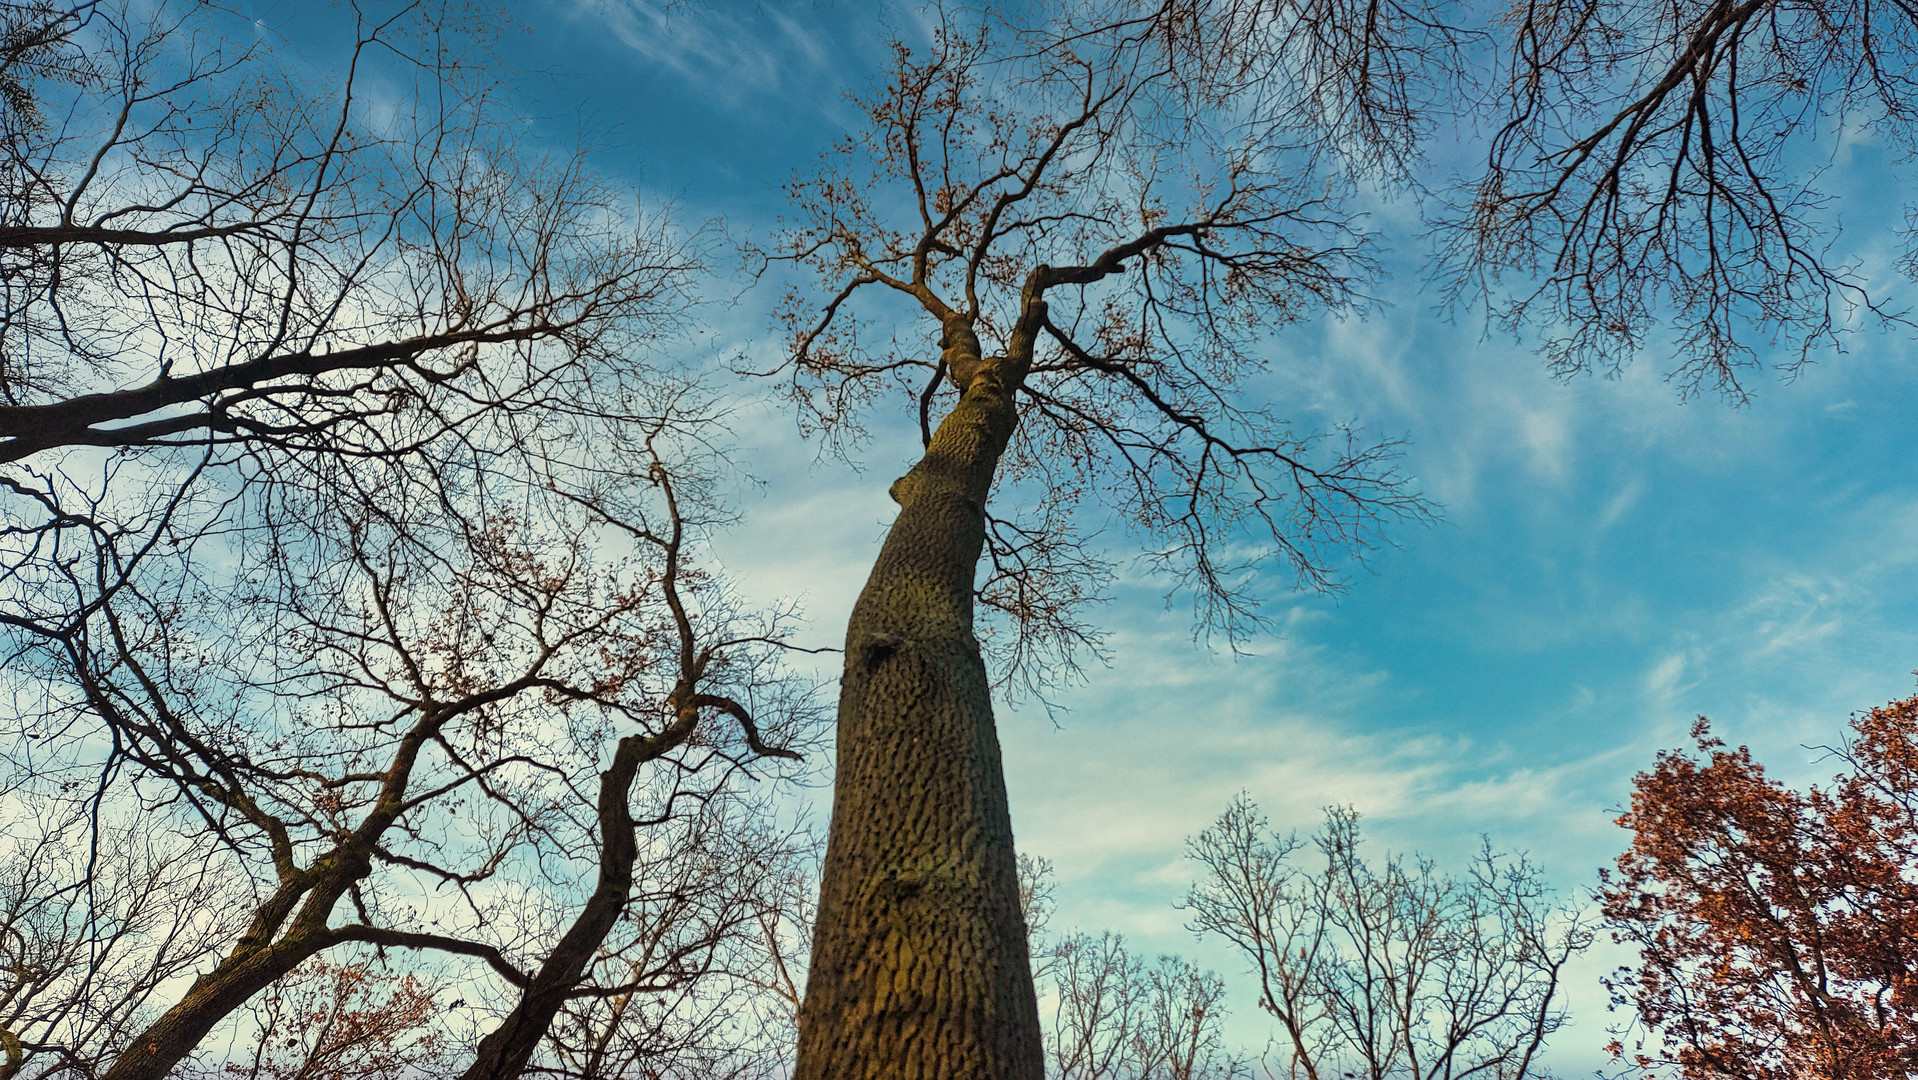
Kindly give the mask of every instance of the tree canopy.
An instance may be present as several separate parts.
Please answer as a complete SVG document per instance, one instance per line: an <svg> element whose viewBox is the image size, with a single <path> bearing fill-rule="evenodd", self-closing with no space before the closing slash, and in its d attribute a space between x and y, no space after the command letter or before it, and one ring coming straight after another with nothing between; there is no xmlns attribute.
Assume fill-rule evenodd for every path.
<svg viewBox="0 0 1918 1080"><path fill-rule="evenodd" d="M1693 728L1696 752L1668 751L1635 780L1631 809L1619 819L1633 839L1602 887L1603 910L1616 939L1640 949L1637 965L1619 970L1610 981L1613 998L1643 1025L1614 1045L1614 1053L1648 1075L1668 1068L1686 1080L1823 1076L1868 1080L1908 1076L1918 1065L1918 960L1918 886L1912 881L1918 858L1918 706L1916 697L1854 715L1849 740L1833 753L1845 766L1827 787L1797 791L1771 779L1747 747L1729 748L1702 717Z"/></svg>
<svg viewBox="0 0 1918 1080"><path fill-rule="evenodd" d="M1382 186L1416 187L1436 210L1450 286L1543 341L1556 371L1613 370L1676 326L1680 388L1742 396L1773 338L1796 366L1865 320L1903 317L1875 278L1825 245L1836 223L1804 162L1852 124L1911 145L1912 13L1867 3L1525 4L1495 11L1434 2L1176 0L929 12L924 34L903 33L847 136L788 184L789 219L749 248L753 272L784 285L779 356L756 373L837 449L884 408L917 427L921 456L889 489L899 508L845 635L834 812L803 1000L796 970L810 840L775 807L767 783L804 776L823 716L784 661L797 609L741 602L706 544L731 522L726 408L679 355L717 234L685 226L534 134L460 9L422 2L350 5L337 55L313 64L215 6L0 3L0 646L6 657L0 869L0 1075L154 1077L199 1067L211 1032L259 1031L251 1075L454 1068L474 1077L772 1070L795 1023L800 1078L1236 1070L1217 1040L1218 983L1179 961L1147 969L1110 936L1061 944L1048 1052L994 718L994 694L1048 688L1103 648L1092 603L1135 556L1232 646L1259 630L1275 589L1336 589L1349 562L1433 513L1391 434L1323 423L1260 390L1278 336L1315 317L1364 314L1384 239L1364 211ZM1334 818L1325 841L1334 891L1271 894L1288 936L1417 917L1456 924L1426 966L1507 1004L1484 1047L1403 1019L1382 1038L1407 1057L1438 1049L1525 1071L1556 1024L1555 983L1581 932L1547 933L1533 874L1486 856L1471 884L1357 861L1353 820ZM1249 949L1298 1061L1350 1061L1377 1031L1312 1019L1365 949L1302 958L1257 931ZM1199 842L1213 858L1290 882L1243 806ZM1428 138L1480 121L1491 136L1462 193L1429 176ZM1620 984L1656 1028L1691 954ZM457 1046L430 1008L450 971L473 1018ZM1683 877L1637 848L1615 888ZM1645 915L1615 894L1616 926Z"/></svg>
<svg viewBox="0 0 1918 1080"><path fill-rule="evenodd" d="M1 1022L34 1076L160 1077L180 1067L259 994L357 947L426 954L472 978L468 1001L497 1022L461 1066L470 1076L518 1076L563 1014L613 1063L629 1041L710 1043L706 1008L756 979L781 869L804 863L806 838L777 823L749 776L799 757L814 715L808 688L778 665L790 610L747 611L704 563L703 538L728 517L713 488L726 467L712 396L656 359L683 321L705 242L588 171L577 149L530 146L454 10L412 3L351 8L338 67L309 69L217 8L34 3L5 5L0 307L0 608L11 709L6 719L10 963ZM659 1005L593 1010L642 989ZM144 844L103 858L100 849L134 832Z"/></svg>
<svg viewBox="0 0 1918 1080"><path fill-rule="evenodd" d="M1673 4L1603 0L1512 4L1502 15L1485 123L1491 135L1483 170L1451 221L1450 270L1480 288L1502 323L1536 332L1556 372L1611 371L1647 348L1674 347L1666 370L1683 392L1713 391L1743 401L1753 369L1774 365L1789 371L1843 347L1849 332L1864 326L1910 326L1894 275L1860 257L1856 234L1840 245L1849 135L1868 132L1896 155L1918 147L1918 15L1908 5L1867 0L1710 0ZM1905 276L1918 271L1909 248L1901 264Z"/></svg>

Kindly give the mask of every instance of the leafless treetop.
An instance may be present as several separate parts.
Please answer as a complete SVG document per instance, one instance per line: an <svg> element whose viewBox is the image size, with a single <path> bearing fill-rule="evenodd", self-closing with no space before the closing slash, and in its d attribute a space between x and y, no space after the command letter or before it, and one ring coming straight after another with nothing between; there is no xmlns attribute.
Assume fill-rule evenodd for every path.
<svg viewBox="0 0 1918 1080"><path fill-rule="evenodd" d="M1337 56L1352 40L1312 36L1307 13L1245 9L1099 12L1017 33L989 20L946 19L923 50L898 43L887 83L863 100L871 124L826 154L819 173L791 183L796 216L761 258L810 270L815 282L792 288L782 311L789 352L775 369L811 426L836 439L859 434L862 410L890 391L912 403L929 440L935 404L973 377L951 358L1002 353L1020 367L1021 424L1000 483L1024 491L1023 506L992 518L982 599L1020 629L1008 646L1014 670L1041 670L1097 636L1071 613L1104 585L1105 564L1073 530L1073 514L1090 502L1147 539L1147 561L1193 587L1202 624L1235 635L1256 623L1256 568L1282 563L1309 587L1332 587L1339 557L1376 542L1379 519L1423 514L1423 505L1392 467L1394 445L1343 431L1302 431L1261 398L1257 383L1271 331L1322 311L1348 311L1371 268L1362 231L1341 203L1342 182L1323 162L1357 159L1356 169L1395 167L1411 85L1391 68L1353 79ZM1241 30L1283 21L1303 68L1274 53L1203 66L1201 54L1238 18ZM1273 101L1289 102L1293 118L1253 123Z"/></svg>
<svg viewBox="0 0 1918 1080"><path fill-rule="evenodd" d="M1832 195L1831 173L1847 153L1847 133L1865 131L1908 154L1918 133L1918 15L1907 4L1860 0L1706 0L1677 4L1624 0L1513 3L1501 31L1508 42L1488 165L1450 238L1448 256L1458 282L1502 298L1494 313L1511 325L1538 325L1555 371L1613 370L1669 327L1679 351L1669 371L1685 393L1712 390L1743 401L1747 375L1782 345L1788 370L1841 343L1853 326L1904 321L1884 274L1835 244L1842 217Z"/></svg>

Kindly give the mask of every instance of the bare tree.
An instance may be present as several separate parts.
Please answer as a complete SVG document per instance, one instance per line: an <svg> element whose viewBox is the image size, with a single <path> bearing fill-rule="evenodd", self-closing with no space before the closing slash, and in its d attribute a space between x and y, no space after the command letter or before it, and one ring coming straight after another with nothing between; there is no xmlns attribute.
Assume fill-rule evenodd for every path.
<svg viewBox="0 0 1918 1080"><path fill-rule="evenodd" d="M828 155L821 176L793 183L799 218L765 257L817 272L817 288L795 289L785 310L791 350L777 370L809 421L840 437L855 435L859 408L889 389L919 415L926 453L890 490L901 509L849 622L839 716L839 769L796 1075L1038 1077L1042 1053L985 661L974 627L975 596L1015 627L1000 656L1013 676L1056 670L1098 640L1075 603L1096 593L1104 559L1071 530L1072 511L1090 497L1144 538L1147 561L1193 592L1202 622L1233 635L1257 625L1257 579L1276 564L1307 585L1329 586L1335 558L1373 542L1381 519L1422 515L1424 506L1392 469L1393 446L1343 431L1298 434L1271 406L1241 394L1266 331L1349 301L1353 277L1367 272L1362 240L1311 170L1289 171L1287 155L1235 121L1244 102L1186 80L1153 29L1120 21L997 42L996 29L950 18L922 54L900 44L888 83L866 102L871 128ZM894 342L939 334L939 350L878 345L893 314L912 320ZM1323 148L1334 138L1321 127L1295 134Z"/></svg>
<svg viewBox="0 0 1918 1080"><path fill-rule="evenodd" d="M817 852L808 833L769 828L763 815L740 822L713 824L709 842L662 846L661 862L677 868L673 878L651 882L635 905L634 928L596 961L591 994L574 997L556 1024L540 1072L589 1080L652 1076L689 1080L771 1080L789 1071L805 933L809 928Z"/></svg>
<svg viewBox="0 0 1918 1080"><path fill-rule="evenodd" d="M39 814L72 813L99 838L129 809L137 827L219 855L243 880L223 901L219 954L166 1004L153 974L117 1033L76 1057L55 1029L22 1052L30 1073L162 1077L261 993L339 945L365 945L497 983L483 996L491 1028L466 1068L470 1076L520 1075L560 1013L589 998L682 994L709 974L763 905L742 874L692 873L712 858L673 844L743 829L727 851L777 856L780 842L750 829L744 778L786 768L810 736L809 689L778 666L791 611L747 612L701 562L702 538L727 520L713 487L724 470L714 407L644 358L678 321L700 246L586 171L577 153L543 154L471 64L474 42L451 34L458 14L410 2L358 16L337 83L301 73L202 6L5 5L4 221L0 221L0 618L13 697L14 788ZM419 109L369 105L375 86Z"/></svg>
<svg viewBox="0 0 1918 1080"><path fill-rule="evenodd" d="M499 407L605 409L642 369L629 355L674 320L693 258L683 245L621 207L622 195L584 172L578 157L523 155L515 145L517 124L461 59L474 43L457 40L427 4L395 4L383 16L361 11L343 85L280 69L282 57L227 40L205 15L162 7L146 16L100 4L6 3L2 38L27 42L1 51L11 83L0 183L8 193L1 230L5 360L0 379L0 460L20 462L58 447L91 446L301 453L397 452L386 419L407 409L454 428ZM383 116L363 100L372 68L423 107Z"/></svg>
<svg viewBox="0 0 1918 1080"><path fill-rule="evenodd" d="M1223 980L1175 956L1161 956L1153 966L1127 951L1122 936L1107 932L1096 937L1082 933L1071 934L1048 949L1051 957L1053 1019L1048 1031L1048 1074L1061 1080L1228 1080L1241 1074L1241 1063L1225 1052L1221 1025L1226 1014Z"/></svg>
<svg viewBox="0 0 1918 1080"><path fill-rule="evenodd" d="M1016 870L1022 920L1027 930L1028 955L1031 959L1035 984L1051 972L1054 950L1044 945L1045 930L1055 909L1053 864L1045 857L1022 852L1017 855Z"/></svg>
<svg viewBox="0 0 1918 1080"><path fill-rule="evenodd" d="M131 768L135 790L174 813L152 816L209 835L261 874L263 891L247 905L248 923L225 957L136 1038L114 1066L125 1075L160 1075L246 1000L319 952L346 942L437 950L482 959L519 997L468 1071L516 1072L531 1057L553 1016L575 996L621 917L631 915L641 820L657 829L718 798L748 761L796 755L767 743L805 723L804 695L788 696L762 651L781 631L730 615L724 596L680 561L685 518L664 471L654 476L670 522L629 567L595 565L575 517L544 549L529 548L525 529L499 523L437 579L402 554L424 538L418 524L354 536L337 573L279 581L230 622L163 609L135 584L123 585L94 622L50 643L48 677L71 677L82 693L31 722L40 731L62 724L72 752L103 780ZM566 891L582 861L599 879L571 920L529 943L500 938L501 883ZM698 935L644 968L654 990L698 977ZM455 890L468 914L434 910L421 884ZM668 771L642 789L634 781L654 761ZM730 715L733 735L711 731L705 718ZM333 909L346 900L357 917L340 924ZM233 650L210 665L212 648Z"/></svg>
<svg viewBox="0 0 1918 1080"><path fill-rule="evenodd" d="M1122 937L1108 932L1096 937L1074 933L1054 946L1054 1015L1049 1033L1049 1074L1075 1080L1103 1080L1125 1076L1135 1072L1144 989L1141 962L1125 950Z"/></svg>
<svg viewBox="0 0 1918 1080"><path fill-rule="evenodd" d="M1146 971L1148 990L1146 1023L1141 1037L1144 1045L1142 1076L1170 1080L1228 1080L1241 1074L1242 1063L1225 1051L1221 1024L1226 1014L1223 980L1215 973L1203 970L1176 956L1161 956L1156 966Z"/></svg>
<svg viewBox="0 0 1918 1080"><path fill-rule="evenodd" d="M1883 278L1841 252L1831 179L1843 175L1840 145L1846 132L1866 130L1907 153L1918 143L1918 16L1909 5L1861 0L1710 0L1672 4L1619 0L1530 0L1510 5L1486 169L1453 225L1448 254L1460 284L1492 294L1506 323L1539 327L1555 371L1615 370L1668 325L1678 341L1672 376L1687 394L1709 389L1743 401L1750 370L1768 361L1760 347L1787 346L1781 366L1789 370L1843 343L1845 332L1859 325L1905 321Z"/></svg>
<svg viewBox="0 0 1918 1080"><path fill-rule="evenodd" d="M1256 807L1241 795L1213 826L1191 841L1191 855L1205 870L1186 898L1194 931L1219 935L1242 953L1259 980L1260 1007L1274 1016L1282 1030L1280 1055L1286 1075L1314 1080L1352 1075L1371 1080L1436 1080L1480 1075L1507 1080L1543 1076L1535 1057L1567 1017L1558 1001L1564 966L1594 940L1584 917L1556 904L1536 868L1520 857L1501 856L1486 845L1464 878L1444 877L1428 860L1390 858L1376 870L1359 855L1358 817L1350 808L1330 808L1324 828L1312 841L1325 862L1317 874L1291 865L1306 843L1296 836L1269 833Z"/></svg>
<svg viewBox="0 0 1918 1080"><path fill-rule="evenodd" d="M212 959L238 928L224 915L241 880L224 854L205 841L175 842L119 815L105 829L90 829L83 809L34 798L31 791L8 792L4 853L0 855L0 1028L7 1055L5 1076L13 1077L65 1070L85 1074L150 1021L167 996L167 986Z"/></svg>
<svg viewBox="0 0 1918 1080"><path fill-rule="evenodd" d="M394 972L370 954L341 964L318 958L308 961L249 1004L251 1038L243 1053L216 1070L225 1076L247 1080L399 1080L405 1076L446 1070L451 1058L446 1032L434 1023L441 996L438 987L412 973Z"/></svg>

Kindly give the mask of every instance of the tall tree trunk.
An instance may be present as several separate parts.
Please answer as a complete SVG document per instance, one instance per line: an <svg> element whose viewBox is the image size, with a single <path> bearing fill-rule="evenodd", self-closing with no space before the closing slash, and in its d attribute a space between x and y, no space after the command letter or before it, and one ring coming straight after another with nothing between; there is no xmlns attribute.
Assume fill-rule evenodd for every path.
<svg viewBox="0 0 1918 1080"><path fill-rule="evenodd" d="M983 511L996 467L1018 420L1014 395L1030 359L982 358L970 325L956 316L945 319L945 358L963 397L936 431L922 460L892 487L900 510L850 618L838 718L838 758L833 813L808 981L801 1016L796 1080L1035 1080L1043 1076L1041 1034L1018 895L1010 819L986 673L973 628L973 584L984 540Z"/></svg>

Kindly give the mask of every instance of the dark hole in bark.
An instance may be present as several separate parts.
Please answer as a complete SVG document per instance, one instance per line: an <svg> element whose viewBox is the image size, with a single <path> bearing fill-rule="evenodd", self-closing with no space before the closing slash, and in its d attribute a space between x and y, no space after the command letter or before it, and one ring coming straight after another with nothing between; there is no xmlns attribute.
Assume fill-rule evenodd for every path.
<svg viewBox="0 0 1918 1080"><path fill-rule="evenodd" d="M863 658L866 668L873 668L896 653L904 643L902 638L890 634L879 634L871 638L867 643L864 650Z"/></svg>
<svg viewBox="0 0 1918 1080"><path fill-rule="evenodd" d="M889 872L881 890L894 901L908 900L922 892L927 882L927 876L923 871L909 870L894 870Z"/></svg>

